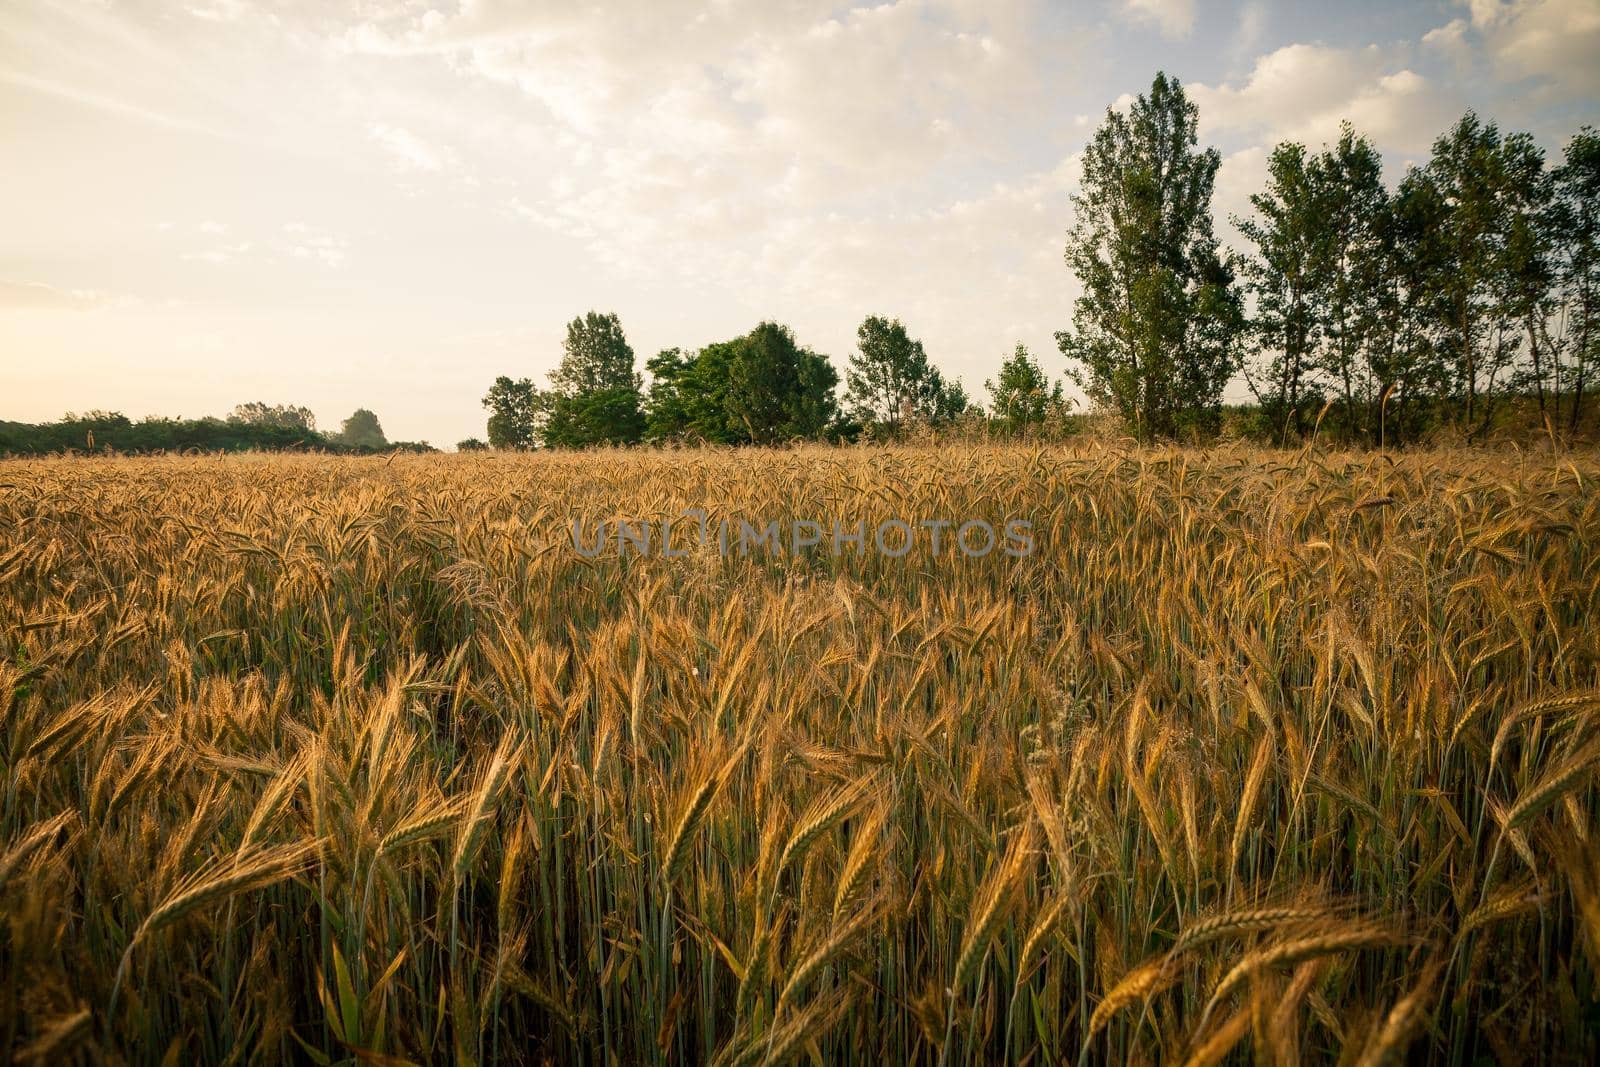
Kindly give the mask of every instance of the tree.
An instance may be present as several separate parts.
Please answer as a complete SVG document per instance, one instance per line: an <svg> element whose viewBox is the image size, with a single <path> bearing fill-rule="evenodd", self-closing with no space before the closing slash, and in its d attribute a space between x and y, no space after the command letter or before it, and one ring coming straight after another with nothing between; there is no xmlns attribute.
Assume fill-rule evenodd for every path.
<svg viewBox="0 0 1600 1067"><path fill-rule="evenodd" d="M1382 158L1368 139L1356 135L1349 123L1344 123L1338 143L1312 160L1308 170L1317 214L1311 229L1315 283L1310 290L1312 309L1321 341L1317 363L1342 399L1345 428L1358 431L1367 405L1378 396L1369 356L1383 326L1382 282L1386 268L1384 235L1388 225L1389 199L1382 182Z"/></svg>
<svg viewBox="0 0 1600 1067"><path fill-rule="evenodd" d="M537 447L541 420L546 408L545 400L529 378L513 379L500 375L483 399L483 406L491 412L487 426L489 443L493 448L520 450Z"/></svg>
<svg viewBox="0 0 1600 1067"><path fill-rule="evenodd" d="M709 345L690 356L675 348L662 351L648 363L652 378L647 409L647 436L655 440L688 439L721 444L774 443L795 438L816 438L829 431L838 414L835 393L838 378L827 358L797 344L789 327L767 321L740 338Z"/></svg>
<svg viewBox="0 0 1600 1067"><path fill-rule="evenodd" d="M1247 287L1255 302L1255 314L1249 324L1248 335L1254 358L1244 366L1247 384L1282 435L1303 433L1303 407L1309 395L1313 355L1318 337L1313 291L1321 236L1321 207L1303 144L1280 143L1269 158L1267 188L1249 198L1257 218L1233 220L1240 232L1257 247L1242 267Z"/></svg>
<svg viewBox="0 0 1600 1067"><path fill-rule="evenodd" d="M668 440L682 436L688 431L690 422L687 395L689 388L686 380L693 366L693 357L685 355L679 347L662 350L646 363L651 379L645 403L645 437L650 440Z"/></svg>
<svg viewBox="0 0 1600 1067"><path fill-rule="evenodd" d="M66 449L104 449L133 454L160 451L208 452L312 450L324 449L341 450L348 448L336 435L329 437L303 428L272 423L210 417L187 419L151 415L135 421L118 412L91 411L80 414L67 413L60 421L34 425L0 422L0 453L15 451L35 453ZM432 451L426 442L392 442L389 447L416 452Z"/></svg>
<svg viewBox="0 0 1600 1067"><path fill-rule="evenodd" d="M606 387L569 395L555 394L550 397L547 417L542 430L542 441L549 448L580 448L633 443L642 439L645 424L639 389L630 387Z"/></svg>
<svg viewBox="0 0 1600 1067"><path fill-rule="evenodd" d="M1450 208L1426 169L1412 169L1405 175L1391 201L1382 255L1386 265L1379 304L1382 323L1382 346L1371 356L1378 385L1377 442L1382 447L1422 433L1432 415L1433 401L1449 393L1451 377L1437 327L1445 299L1442 283L1452 252L1444 224Z"/></svg>
<svg viewBox="0 0 1600 1067"><path fill-rule="evenodd" d="M482 440L474 437L469 437L458 442L456 447L458 452L476 452L488 450L489 445Z"/></svg>
<svg viewBox="0 0 1600 1067"><path fill-rule="evenodd" d="M1321 400L1325 386L1343 400L1342 419L1346 430L1362 430L1370 402L1380 398L1380 378L1387 373L1391 305L1388 296L1391 242L1390 198L1382 183L1382 159L1372 144L1345 122L1336 145L1310 157L1302 144L1280 143L1269 160L1267 187L1250 199L1258 217L1237 222L1241 232L1257 246L1243 268L1256 309L1248 332L1256 358L1245 366L1247 382L1284 437L1303 434L1306 414Z"/></svg>
<svg viewBox="0 0 1600 1067"><path fill-rule="evenodd" d="M602 314L591 311L569 323L563 345L563 359L550 376L553 389L559 394L574 396L606 389L639 389L640 379L634 368L635 353L627 341L617 315L613 313Z"/></svg>
<svg viewBox="0 0 1600 1067"><path fill-rule="evenodd" d="M765 321L739 341L728 364L727 413L732 426L743 430L750 442L769 445L788 439L818 437L837 413L833 396L838 377L826 359L798 346L789 327Z"/></svg>
<svg viewBox="0 0 1600 1067"><path fill-rule="evenodd" d="M377 416L369 409L359 408L343 421L339 438L344 444L356 447L380 449L386 447L388 443Z"/></svg>
<svg viewBox="0 0 1600 1067"><path fill-rule="evenodd" d="M836 432L839 421L839 409L836 394L839 378L828 357L803 346L798 353L797 389L790 406L790 436L818 439Z"/></svg>
<svg viewBox="0 0 1600 1067"><path fill-rule="evenodd" d="M764 321L737 343L728 366L727 415L732 425L743 431L749 441L759 444L772 444L786 436L791 420L792 402L799 390L799 353L792 334L787 328Z"/></svg>
<svg viewBox="0 0 1600 1067"><path fill-rule="evenodd" d="M936 368L930 368L930 379L927 392L927 400L923 407L915 412L916 416L935 425L942 425L953 421L971 412L982 415L982 408L972 401L960 379L949 380Z"/></svg>
<svg viewBox="0 0 1600 1067"><path fill-rule="evenodd" d="M1025 345L1018 341L1012 355L1002 363L997 381L985 381L985 387L990 394L992 414L1005 428L1013 432L1040 425L1064 407L1061 383L1051 384L1041 365L1031 357Z"/></svg>
<svg viewBox="0 0 1600 1067"><path fill-rule="evenodd" d="M594 445L632 443L642 439L645 423L642 407L641 378L634 368L634 352L627 341L617 316L592 311L568 324L561 363L550 375L552 387L548 403L548 418L543 428L543 442L550 447L586 447Z"/></svg>
<svg viewBox="0 0 1600 1067"><path fill-rule="evenodd" d="M1549 390L1559 388L1559 380L1551 380L1552 371L1559 371L1559 349L1562 339L1552 333L1551 323L1560 305L1556 243L1559 239L1552 175L1544 170L1541 161L1535 173L1526 174L1509 190L1507 226L1497 265L1497 295L1504 317L1519 328L1526 360L1512 377L1514 386L1524 391L1531 389L1537 399L1540 415L1551 433L1554 428Z"/></svg>
<svg viewBox="0 0 1600 1067"><path fill-rule="evenodd" d="M1077 214L1064 256L1085 290L1074 306L1074 329L1056 335L1062 351L1073 363L1072 377L1092 398L1117 410L1141 438L1173 435L1186 425L1216 425L1222 393L1235 365L1234 344L1243 319L1232 266L1220 256L1209 207L1220 156L1216 150L1195 151L1197 114L1178 81L1161 73L1125 114L1110 109L1084 154L1081 192L1072 199Z"/></svg>
<svg viewBox="0 0 1600 1067"><path fill-rule="evenodd" d="M870 316L858 327L858 351L851 356L847 374L847 398L855 415L865 423L882 425L892 433L907 419L937 420L947 416L956 396L948 392L941 375L929 363L921 341L910 338L901 321ZM958 396L963 410L966 404L964 391Z"/></svg>
<svg viewBox="0 0 1600 1067"><path fill-rule="evenodd" d="M1589 370L1600 357L1600 133L1586 126L1567 145L1562 166L1555 172L1549 223L1562 304L1565 310L1565 340L1572 357L1564 378L1557 362L1555 375L1558 398L1564 385L1570 396L1568 431L1578 430Z"/></svg>
<svg viewBox="0 0 1600 1067"><path fill-rule="evenodd" d="M1520 344L1515 301L1508 299L1508 247L1518 216L1526 211L1525 191L1543 182L1543 154L1526 133L1502 137L1495 123L1484 123L1470 110L1451 130L1435 141L1427 172L1447 207L1444 221L1450 259L1437 279L1443 320L1441 346L1452 362L1457 391L1465 396L1464 417L1474 434L1488 425L1489 403L1500 375L1508 368Z"/></svg>
<svg viewBox="0 0 1600 1067"><path fill-rule="evenodd" d="M228 421L245 425L315 432L315 416L308 408L290 405L277 405L260 402L250 402L237 405L229 416Z"/></svg>
<svg viewBox="0 0 1600 1067"><path fill-rule="evenodd" d="M749 437L731 421L728 409L728 393L731 364L744 338L708 345L690 356L677 349L664 350L648 363L653 377L648 406L646 435L653 440L692 440L714 444L745 443Z"/></svg>

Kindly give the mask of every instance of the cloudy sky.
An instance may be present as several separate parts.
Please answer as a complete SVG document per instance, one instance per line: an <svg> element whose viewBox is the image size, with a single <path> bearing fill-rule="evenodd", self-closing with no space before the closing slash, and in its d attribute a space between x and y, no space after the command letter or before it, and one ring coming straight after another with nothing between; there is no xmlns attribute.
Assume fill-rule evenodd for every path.
<svg viewBox="0 0 1600 1067"><path fill-rule="evenodd" d="M1319 145L1348 117L1381 146L1394 179L1467 107L1535 136L1553 153L1580 124L1600 124L1600 0L1426 0L1416 3L1202 0L909 0L855 8L805 0L629 0L590 4L504 0L197 0L185 3L7 0L0 16L0 419L37 421L92 408L198 417L252 399L307 404L329 428L358 405L376 409L390 436L446 444L484 431L479 399L496 374L542 376L557 363L564 322L589 308L618 311L638 356L730 338L771 317L842 366L863 315L897 315L974 394L1019 339L1059 373L1052 333L1068 323L1074 285L1060 258L1082 147L1107 106L1147 87L1157 68L1180 76L1201 108L1201 137L1222 150L1217 217L1245 210L1271 145L1288 137Z"/></svg>

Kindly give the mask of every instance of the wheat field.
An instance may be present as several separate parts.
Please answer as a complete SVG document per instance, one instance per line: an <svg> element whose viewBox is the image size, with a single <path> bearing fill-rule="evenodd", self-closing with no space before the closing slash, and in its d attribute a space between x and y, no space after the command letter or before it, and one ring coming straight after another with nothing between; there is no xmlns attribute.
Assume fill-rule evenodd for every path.
<svg viewBox="0 0 1600 1067"><path fill-rule="evenodd" d="M1585 1062L1600 1052L1600 499L1596 458L1452 451L1397 455L1125 448L1099 444L391 457L65 458L0 464L0 912L0 1054L38 1063L1182 1063ZM572 519L668 519L692 510L776 520L1027 519L1037 542L1029 555L773 553L574 551Z"/></svg>

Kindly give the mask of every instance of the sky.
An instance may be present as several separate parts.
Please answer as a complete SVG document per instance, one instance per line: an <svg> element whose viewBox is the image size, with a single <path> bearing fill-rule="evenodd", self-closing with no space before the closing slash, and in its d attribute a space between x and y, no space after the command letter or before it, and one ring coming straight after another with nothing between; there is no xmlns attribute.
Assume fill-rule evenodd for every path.
<svg viewBox="0 0 1600 1067"><path fill-rule="evenodd" d="M1180 78L1200 110L1200 140L1223 153L1213 206L1224 241L1240 246L1228 218L1248 211L1272 145L1289 138L1318 148L1348 118L1384 152L1389 180L1426 159L1431 141L1469 107L1508 130L1529 130L1553 157L1582 124L1600 125L1600 0L1424 0L1414 3L1229 0L911 0L857 7L793 0L625 0L591 4L502 0L195 0L191 3L6 0L0 13L0 419L39 421L93 409L200 417L252 400L308 405L328 430L359 406L374 409L390 437L448 446L485 431L480 399L496 375L543 377L558 364L566 322L590 309L617 312L642 364L661 347L697 348L777 319L842 371L865 315L896 316L976 398L1019 340L1056 376L1066 368L1052 335L1069 324L1077 287L1061 257L1084 145L1109 106L1122 107L1162 69Z"/></svg>

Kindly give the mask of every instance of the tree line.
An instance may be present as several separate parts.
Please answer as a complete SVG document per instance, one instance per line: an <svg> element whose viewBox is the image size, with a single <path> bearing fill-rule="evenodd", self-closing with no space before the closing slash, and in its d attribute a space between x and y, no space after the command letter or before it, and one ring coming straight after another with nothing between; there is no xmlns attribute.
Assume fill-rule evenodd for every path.
<svg viewBox="0 0 1600 1067"><path fill-rule="evenodd" d="M1580 427L1600 336L1600 137L1587 127L1568 142L1562 162L1551 167L1529 134L1503 132L1470 112L1435 142L1428 164L1408 171L1392 194L1381 181L1381 157L1347 122L1336 144L1314 154L1295 142L1278 145L1270 157L1267 187L1251 198L1258 217L1237 222L1255 249L1242 260L1244 289L1254 301L1254 315L1246 322L1244 372L1265 414L1281 438L1302 437L1319 409L1329 407L1350 438L1381 445L1413 439L1439 421L1452 421L1473 438L1489 428L1503 398L1530 398L1547 433L1573 435Z"/></svg>
<svg viewBox="0 0 1600 1067"><path fill-rule="evenodd" d="M363 454L393 450L434 451L426 442L389 442L378 418L370 409L358 408L333 432L319 432L313 412L298 405L251 402L237 405L226 418L185 419L155 416L134 420L119 412L93 411L80 414L68 413L59 421L35 424L0 421L0 454L39 454L75 450L137 453L194 451L320 451Z"/></svg>
<svg viewBox="0 0 1600 1067"><path fill-rule="evenodd" d="M847 366L843 404L838 398L839 377L828 358L799 343L788 326L763 321L745 335L691 352L666 348L646 362L652 378L646 390L617 315L592 311L568 324L560 363L543 390L529 378L498 377L482 402L488 410L488 445L498 448L562 448L675 441L730 445L768 445L800 439L835 440L854 438L866 429L893 435L912 422L943 426L975 409L961 383L946 379L901 322L871 315L858 328L858 349ZM458 448L481 447L480 441L465 441Z"/></svg>
<svg viewBox="0 0 1600 1067"><path fill-rule="evenodd" d="M1162 73L1123 112L1110 107L1086 150L1064 257L1083 289L1057 342L1071 378L1100 410L1112 413L1139 439L1209 437L1225 428L1283 444L1316 431L1379 447L1413 442L1443 425L1476 439L1509 410L1555 437L1576 435L1583 424L1600 337L1600 137L1585 126L1552 163L1527 133L1506 133L1470 112L1435 141L1428 163L1409 169L1391 192L1374 144L1346 122L1336 143L1316 151L1289 141L1271 151L1266 185L1250 198L1253 215L1231 219L1249 247L1228 250L1215 234L1211 201L1221 154L1197 143L1198 110L1177 80ZM1068 424L1070 402L1020 343L990 382L987 412L937 369L900 321L872 315L861 323L842 383L828 358L798 343L788 326L765 321L741 337L691 351L669 348L648 359L646 388L616 315L592 312L569 323L560 364L543 390L528 378L499 377L487 396L489 446L516 449L681 440L733 445L897 435L910 426L981 420L988 431L1019 432ZM1255 403L1225 408L1225 389L1242 378Z"/></svg>

